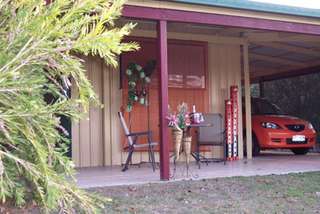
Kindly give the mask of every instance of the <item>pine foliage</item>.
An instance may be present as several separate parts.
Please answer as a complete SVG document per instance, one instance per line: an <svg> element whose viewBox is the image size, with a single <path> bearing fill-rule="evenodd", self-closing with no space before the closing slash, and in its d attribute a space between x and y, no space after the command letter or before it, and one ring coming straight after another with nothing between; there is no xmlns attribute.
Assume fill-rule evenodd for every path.
<svg viewBox="0 0 320 214"><path fill-rule="evenodd" d="M101 200L77 188L73 179L73 163L65 155L69 141L67 132L60 124L60 116L65 116L75 120L79 119L81 115L79 109L87 110L90 102L97 103L96 96L89 81L85 76L83 64L78 56L85 55L100 56L110 65L117 66L116 56L122 52L138 49L135 43L122 43L123 37L129 34L135 24L129 23L119 28L113 23L119 18L124 1L120 0L55 0L48 4L43 0L0 0L0 205L9 201L14 202L16 206L21 206L31 200L42 208L45 213L54 210L65 212L71 212L76 208L86 213L95 213L102 204ZM79 98L68 99L67 92L72 83L79 92ZM49 94L54 97L54 101L46 102L44 97Z"/></svg>

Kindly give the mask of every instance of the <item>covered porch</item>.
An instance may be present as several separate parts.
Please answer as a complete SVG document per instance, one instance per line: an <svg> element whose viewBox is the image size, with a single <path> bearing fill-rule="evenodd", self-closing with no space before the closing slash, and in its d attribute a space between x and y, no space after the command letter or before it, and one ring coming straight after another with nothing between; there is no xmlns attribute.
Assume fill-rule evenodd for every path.
<svg viewBox="0 0 320 214"><path fill-rule="evenodd" d="M252 160L244 160L228 163L224 166L223 163L205 165L199 170L196 164L191 164L191 170L193 174L198 176L191 179L195 180L208 179L223 177L269 175L275 175L304 172L319 171L320 169L319 163L320 159L320 154L312 154L305 156L301 156L297 157L287 153L272 153L264 152L261 156L257 157ZM157 173L153 173L149 165L144 164L139 167L135 166L126 173L121 172L121 168L119 166L113 167L106 167L84 168L79 170L76 176L79 187L84 188L89 188L109 186L132 185L155 183L161 182ZM179 164L176 178L170 181L178 181L192 178L186 178L183 171L184 165Z"/></svg>
<svg viewBox="0 0 320 214"><path fill-rule="evenodd" d="M264 156L252 160L252 145L250 91L250 82L258 82L264 79L314 72L317 70L319 55L313 50L304 51L307 56L312 55L311 63L308 57L303 63L295 59L288 59L289 55L294 56L292 52L307 49L293 43L302 42L318 49L316 42L320 33L319 25L294 21L289 19L281 21L256 17L246 18L233 15L223 15L213 14L208 11L184 11L176 9L158 8L150 6L146 7L139 5L127 5L124 10L123 18L118 24L129 21L138 23L136 29L127 40L139 42L143 41L150 42L154 45L152 49L158 65L156 75L157 87L153 94L157 99L152 104L156 110L152 112L154 136L160 145L156 155L156 160L159 164L159 170L153 173L150 166L144 165L140 168L133 167L126 173L121 172L119 165L123 164L127 156L127 152L123 148L123 136L118 117L117 112L124 108L125 104L124 92L125 88L121 87L121 73L126 68L120 67L121 71L110 68L98 59L88 58L86 64L90 79L104 106L103 110L92 107L88 115L89 119L73 125L72 130L72 144L73 158L81 173L77 176L80 186L88 187L94 183L104 185L111 184L118 185L132 182L137 183L158 181L160 171L160 180L170 180L170 135L166 119L169 104L184 101L183 94L173 98L173 92L170 88L170 59L170 48L177 44L185 47L195 45L205 51L202 71L205 76L205 86L197 96L193 89L188 88L195 98L187 104L192 105L195 99L201 97L200 102L204 103L200 111L224 114L224 100L229 97L229 89L231 85L235 85L244 90L239 90L239 146L238 150L240 161L229 163L225 165L219 163L204 165L199 171L196 167L192 170L201 178L230 176L253 175L257 173L285 173L306 170L320 170L311 165L312 161L318 160L318 156L307 156L303 159L291 156ZM137 151L133 157L133 164L149 160L146 151ZM203 151L204 155L209 157L222 156L221 147ZM245 162L243 160L244 140L248 153ZM278 51L288 51L288 55L280 56ZM275 168L279 160L283 162L283 167ZM142 113L136 115L135 121L141 119ZM179 61L179 55L175 57L175 61ZM142 44L142 52L146 49ZM119 64L125 66L120 59ZM241 104L244 96L244 105ZM296 168L294 163L301 167ZM291 41L291 45L285 42ZM272 164L267 163L272 160Z"/></svg>

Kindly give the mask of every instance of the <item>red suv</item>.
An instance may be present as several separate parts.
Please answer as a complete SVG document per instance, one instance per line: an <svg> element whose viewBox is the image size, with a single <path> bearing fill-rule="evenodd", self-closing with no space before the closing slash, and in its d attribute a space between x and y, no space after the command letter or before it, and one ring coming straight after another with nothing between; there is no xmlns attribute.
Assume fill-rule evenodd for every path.
<svg viewBox="0 0 320 214"><path fill-rule="evenodd" d="M269 102L265 99L259 98L252 98L252 124L253 146L253 155L259 155L260 150L271 149L290 149L294 154L298 155L302 155L307 154L310 148L314 147L316 140L316 133L311 123L302 119L284 114L277 106Z"/></svg>

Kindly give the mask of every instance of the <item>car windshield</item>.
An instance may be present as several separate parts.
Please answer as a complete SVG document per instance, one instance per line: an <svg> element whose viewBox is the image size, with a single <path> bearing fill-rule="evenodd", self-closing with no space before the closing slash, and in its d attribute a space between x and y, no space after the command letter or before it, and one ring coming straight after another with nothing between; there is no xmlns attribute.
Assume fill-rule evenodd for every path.
<svg viewBox="0 0 320 214"><path fill-rule="evenodd" d="M280 110L280 108L264 99L258 99L260 100L255 100L252 102L253 106L252 107L252 113L254 114L263 115L268 114L277 115L281 115L285 114Z"/></svg>

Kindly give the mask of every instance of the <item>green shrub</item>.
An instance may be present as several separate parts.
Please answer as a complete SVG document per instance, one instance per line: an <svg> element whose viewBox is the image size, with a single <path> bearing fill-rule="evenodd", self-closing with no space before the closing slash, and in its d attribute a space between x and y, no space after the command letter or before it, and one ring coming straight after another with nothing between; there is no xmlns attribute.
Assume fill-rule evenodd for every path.
<svg viewBox="0 0 320 214"><path fill-rule="evenodd" d="M66 131L60 124L60 115L76 120L81 116L79 109L87 110L90 102L99 103L90 83L86 78L80 55L89 55L98 56L105 59L106 63L116 66L116 56L124 51L129 51L137 49L137 45L132 43L122 43L122 38L130 33L135 24L129 23L120 28L115 28L114 21L120 16L124 0L55 0L46 5L44 0L0 0L0 203L12 202L17 206L21 206L28 202L36 203L45 213L54 210L72 212L74 208L81 210L86 213L95 213L103 204L103 200L77 188L73 179L73 163L64 154L69 142ZM69 99L66 94L72 84L79 92L79 98ZM54 102L46 103L44 97L49 94L54 97Z"/></svg>

